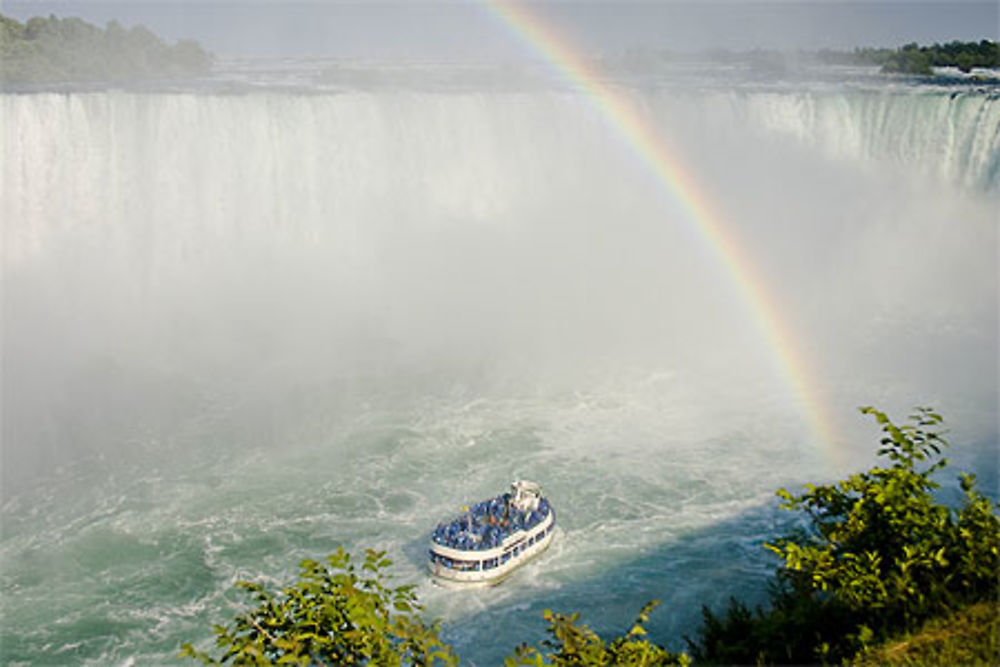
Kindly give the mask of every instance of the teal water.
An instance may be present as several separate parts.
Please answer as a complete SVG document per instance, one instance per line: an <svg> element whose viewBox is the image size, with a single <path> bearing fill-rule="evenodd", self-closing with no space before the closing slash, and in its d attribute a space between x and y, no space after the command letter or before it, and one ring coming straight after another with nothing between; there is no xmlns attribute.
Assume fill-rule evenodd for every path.
<svg viewBox="0 0 1000 667"><path fill-rule="evenodd" d="M902 418L913 404L934 404L949 420L955 467L976 470L996 495L997 397L996 98L976 91L814 89L738 91L638 88L627 93L661 131L671 133L758 272L809 367L807 382L836 426L836 440L823 441L811 429L807 402L790 386L727 273L659 185L580 96L550 90L120 91L2 95L4 152L0 212L4 222L3 495L0 585L2 662L9 664L172 664L182 642L209 647L212 624L229 619L243 599L231 586L243 577L279 584L293 578L299 560L345 549L387 549L398 582L411 583L467 664L495 665L519 643L543 636L542 609L576 610L598 631L621 630L649 598L662 600L650 624L655 638L677 650L698 625L702 604L723 605L731 594L760 601L773 565L761 543L791 525L772 495L777 487L826 480L871 462L877 433L854 409L872 403ZM462 505L499 493L518 476L538 480L558 511L560 531L548 552L494 590L457 592L434 587L423 570L428 532Z"/></svg>
<svg viewBox="0 0 1000 667"><path fill-rule="evenodd" d="M85 461L9 504L5 517L3 585L8 606L5 611L4 659L10 662L167 662L183 641L204 641L209 627L228 615L239 597L229 589L237 577L263 577L272 582L287 580L300 560L345 547L357 552L366 547L389 550L399 581L416 582L429 613L446 619L447 634L465 657L493 662L522 639L539 634L541 607L562 604L591 613L594 625L615 627L644 596L668 600L665 628L689 626L695 607L679 615L674 603L689 607L699 595L718 596L718 582L753 588L768 564L758 544L778 520L761 509L773 488L789 480L789 468L774 469L744 433L714 442L688 440L691 434L662 435L653 424L629 425L639 411L677 410L673 397L662 396L663 405L639 405L650 397L565 395L560 397L508 399L431 398L392 411L365 409L310 440L251 445L219 442L197 455L138 457L132 461ZM464 593L437 589L422 572L428 529L467 502L504 487L516 475L544 479L547 492L559 506L562 532L549 552L499 589ZM796 460L797 475L823 473L813 457L789 443L772 446L771 456ZM738 534L718 534L719 522L739 523ZM724 555L740 564L714 564L706 558ZM485 631L483 617L504 629ZM606 581L616 569L625 572L619 581ZM652 556L664 550L677 553L660 560ZM687 580L679 596L674 579ZM654 448L664 455L639 457Z"/></svg>
<svg viewBox="0 0 1000 667"><path fill-rule="evenodd" d="M681 636L696 630L701 604L723 605L730 594L759 600L772 564L761 543L792 524L776 510L772 492L779 486L827 478L830 469L784 427L765 423L728 423L724 411L705 416L721 429L710 434L676 414L696 410L681 382L663 378L635 393L475 399L461 393L396 403L394 408L362 407L307 437L294 438L295 425L274 426L275 441L251 446L220 440L219 430L191 435L214 443L196 453L161 451L129 460L80 462L5 507L3 554L4 660L11 664L145 664L170 662L183 641L209 646L211 625L230 617L243 598L230 588L237 578L261 579L274 585L290 580L300 559L326 554L341 546L358 553L368 547L388 550L397 582L415 583L430 616L444 619L445 634L469 664L496 664L521 641L541 638L543 608L578 610L599 631L621 630L647 598L662 600L651 625L657 637L679 649ZM561 531L550 550L497 589L460 592L435 587L422 571L428 530L463 505L503 487L516 475L540 479L559 511Z"/></svg>

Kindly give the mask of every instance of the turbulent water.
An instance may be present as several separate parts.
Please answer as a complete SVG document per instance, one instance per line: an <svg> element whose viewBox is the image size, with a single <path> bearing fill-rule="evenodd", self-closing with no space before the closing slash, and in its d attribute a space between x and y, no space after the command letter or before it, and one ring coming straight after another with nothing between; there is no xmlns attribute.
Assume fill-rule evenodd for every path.
<svg viewBox="0 0 1000 667"><path fill-rule="evenodd" d="M711 204L797 348L791 358L803 384L790 383L769 335L735 283L749 275L724 265L687 210L584 93L554 85L489 85L388 69L326 71L303 86L300 65L250 80L243 70L191 90L33 91L2 94L3 390L2 660L9 663L171 663L181 642L211 645L211 625L232 616L237 578L288 581L298 561L343 547L388 549L399 582L411 582L468 664L494 665L520 642L542 636L541 609L577 610L598 630L621 630L649 598L662 600L651 625L656 639L677 649L698 624L701 604L720 605L732 594L759 600L773 562L759 545L789 524L772 502L776 487L826 479L871 461L875 431L853 408L874 403L901 418L912 405L934 405L949 419L955 464L978 472L990 494L997 494L997 205L1000 200L1000 100L990 87L838 82L732 85L626 79L615 93L671 144L672 156ZM558 511L562 530L548 553L495 590L455 593L434 587L422 572L428 530L467 502L497 494L516 476L539 480ZM813 429L817 410L833 424L832 436Z"/></svg>

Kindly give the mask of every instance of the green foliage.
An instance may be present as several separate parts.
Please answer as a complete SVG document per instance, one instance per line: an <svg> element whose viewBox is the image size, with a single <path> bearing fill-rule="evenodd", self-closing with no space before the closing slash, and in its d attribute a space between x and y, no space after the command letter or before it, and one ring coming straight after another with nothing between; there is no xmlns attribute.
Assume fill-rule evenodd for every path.
<svg viewBox="0 0 1000 667"><path fill-rule="evenodd" d="M658 602L652 601L643 607L637 619L626 634L607 642L585 625L578 625L579 614L564 615L545 610L544 617L549 623L548 631L552 639L544 640L539 648L523 645L516 650L515 654L504 661L507 667L518 665L556 665L560 666L569 665L626 665L636 667L648 667L672 665L690 666L690 658L685 653L673 654L665 648L649 641L645 627L651 612Z"/></svg>
<svg viewBox="0 0 1000 667"><path fill-rule="evenodd" d="M82 81L119 81L129 79L190 76L208 72L213 58L195 42L184 39L171 47L142 25L127 30L114 20L103 30L78 18L34 17L23 24L11 18L0 15L0 81L23 83Z"/></svg>
<svg viewBox="0 0 1000 667"><path fill-rule="evenodd" d="M414 665L457 664L457 658L450 647L440 641L438 623L427 625L416 615L421 609L411 586L389 587L383 570L392 564L384 553L368 550L360 571L351 561L351 556L341 549L327 558L327 564L308 559L301 562L299 580L275 595L254 582L241 581L236 584L249 593L258 605L235 617L230 626L215 626L216 646L224 651L218 659L188 644L183 645L180 656L199 659L205 664L257 665L262 664Z"/></svg>
<svg viewBox="0 0 1000 667"><path fill-rule="evenodd" d="M934 66L955 66L966 73L974 67L983 68L995 68L1000 67L1000 43L988 40L982 40L978 43L954 41L943 45L936 44L923 50L928 54Z"/></svg>
<svg viewBox="0 0 1000 667"><path fill-rule="evenodd" d="M882 645L866 650L852 663L860 667L927 665L955 665L991 667L997 664L1000 653L1000 605L995 601L987 603L981 603L929 620L919 631L900 638L895 638Z"/></svg>
<svg viewBox="0 0 1000 667"><path fill-rule="evenodd" d="M1000 44L985 39L980 42L952 42L930 46L919 46L915 43L908 44L894 51L878 50L869 49L865 55L876 64L882 65L883 72L897 72L903 74L932 74L932 67L956 67L964 72L969 72L974 67L992 68L1000 67Z"/></svg>
<svg viewBox="0 0 1000 667"><path fill-rule="evenodd" d="M797 496L781 488L782 508L803 513L808 520L808 530L797 531L765 545L783 560L772 591L772 609L752 612L734 600L725 616L719 618L705 608L700 644L691 646L696 658L722 662L809 662L847 659L867 645L896 633L909 631L928 618L969 603L997 598L1000 573L1000 524L995 505L977 492L973 475L963 475L960 482L966 498L958 511L938 503L932 493L939 485L930 478L948 463L939 455L947 444L938 429L943 419L929 409L919 408L906 426L897 426L883 413L870 407L861 410L875 418L883 432L878 453L891 465L876 467L831 485L809 486Z"/></svg>
<svg viewBox="0 0 1000 667"><path fill-rule="evenodd" d="M997 504L977 492L974 475L960 475L963 502L956 509L936 502L934 476L948 464L941 454L947 444L941 432L942 418L930 409L918 408L907 425L896 426L883 411L862 407L882 428L877 452L885 463L828 485L807 485L799 495L780 488L782 507L805 517L805 527L764 545L781 559L767 608L752 609L733 598L722 616L704 607L699 641L687 640L695 661L713 664L808 664L859 661L863 664L991 664L998 652L998 595L1000 591L1000 517ZM219 658L185 644L181 654L209 664L318 664L399 665L458 664L453 649L439 639L439 624L426 625L417 615L420 610L412 586L388 587L383 570L391 564L383 552L368 551L359 571L342 549L322 563L305 559L298 581L275 595L254 582L237 582L258 605L238 615L228 626L215 626ZM691 665L692 659L687 653L672 653L649 639L645 626L656 603L651 601L624 635L605 640L579 620L579 614L544 613L549 637L538 646L520 645L504 665L621 665L640 666Z"/></svg>
<svg viewBox="0 0 1000 667"><path fill-rule="evenodd" d="M351 562L351 556L342 550L328 557L328 566L312 560L303 560L298 581L275 595L256 583L239 580L236 585L250 594L257 605L235 617L228 626L215 625L216 645L223 652L217 657L184 643L179 657L195 658L206 664L262 665L271 664L404 665L459 664L454 650L439 639L440 624L425 625L416 615L421 609L411 586L388 587L383 569L391 565L384 552L367 551L360 573ZM504 665L626 665L637 667L686 666L692 664L686 653L674 654L649 640L645 626L656 602L646 604L628 632L607 642L585 625L578 625L579 614L565 615L544 611L552 639L543 641L540 649L522 644Z"/></svg>
<svg viewBox="0 0 1000 667"><path fill-rule="evenodd" d="M814 531L809 535L792 535L765 546L783 558L786 575L794 586L805 587L832 595L854 613L878 609L876 622L897 624L946 600L947 590L929 592L943 583L938 576L945 561L948 508L934 503L931 491L938 486L929 475L947 463L943 459L921 471L916 466L939 452L944 442L937 433L923 431L920 427L937 425L942 418L926 409L916 414L917 426L895 427L884 414L869 408L863 411L876 417L885 432L878 454L891 459L893 466L855 474L834 486L807 486L808 492L796 497L782 489L778 493L785 509L804 511L810 517Z"/></svg>
<svg viewBox="0 0 1000 667"><path fill-rule="evenodd" d="M882 64L882 71L888 73L912 74L917 75L933 75L932 61L930 56L916 48L905 47L887 55Z"/></svg>
<svg viewBox="0 0 1000 667"><path fill-rule="evenodd" d="M828 52L824 54L826 60L858 64L881 65L884 72L926 75L932 74L932 67L954 66L965 72L969 72L973 68L1000 68L1000 43L988 40L977 42L963 42L957 41L929 46L920 46L915 43L911 43L897 49L876 49L870 48L858 49L848 55Z"/></svg>
<svg viewBox="0 0 1000 667"><path fill-rule="evenodd" d="M744 604L732 597L725 615L717 616L707 607L702 608L703 621L700 630L700 641L687 640L695 663L724 664L813 664L832 654L842 654L851 647L851 640L847 637L852 627L849 614L839 605L818 602L812 597L777 584L772 585L771 605L766 611L759 606L752 611Z"/></svg>

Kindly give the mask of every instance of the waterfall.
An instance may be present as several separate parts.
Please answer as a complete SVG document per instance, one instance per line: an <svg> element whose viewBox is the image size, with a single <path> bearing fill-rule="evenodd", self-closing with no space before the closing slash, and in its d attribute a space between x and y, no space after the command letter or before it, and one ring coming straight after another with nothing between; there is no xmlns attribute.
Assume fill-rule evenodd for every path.
<svg viewBox="0 0 1000 667"><path fill-rule="evenodd" d="M775 369L774 350L737 280L683 204L585 94L543 87L484 88L388 87L357 90L117 91L0 94L4 534L0 549L0 594L7 600L3 644L14 662L163 663L228 615L231 581L250 572L287 580L299 559L346 547L390 550L404 581L417 581L431 615L442 617L463 658L493 665L540 626L541 608L579 609L590 626L605 631L655 597L670 611L654 630L673 638L694 631L701 603L721 606L732 591L758 592L772 563L758 545L776 533L773 489L835 475L829 449L812 439L801 418L802 400ZM856 90L837 89L622 88L623 99L678 152L671 157L702 192L809 368L804 379L841 423L844 459L857 467L872 457L872 431L854 409L870 402L899 416L916 403L943 411L965 458L995 462L997 392L997 198L1000 187L1000 103L994 95L929 89ZM560 511L562 534L543 559L484 598L450 597L424 583L427 530L463 503L498 492L517 476L540 480ZM977 468L992 489L997 475Z"/></svg>
<svg viewBox="0 0 1000 667"><path fill-rule="evenodd" d="M758 93L727 99L735 115L754 125L791 137L835 159L890 164L977 190L1000 192L1000 96L973 92L912 92Z"/></svg>

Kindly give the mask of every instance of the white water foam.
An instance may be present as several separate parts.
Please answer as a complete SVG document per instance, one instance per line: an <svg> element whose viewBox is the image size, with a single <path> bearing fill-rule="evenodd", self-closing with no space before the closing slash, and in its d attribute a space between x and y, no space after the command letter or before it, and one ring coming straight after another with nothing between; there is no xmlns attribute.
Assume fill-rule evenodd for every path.
<svg viewBox="0 0 1000 667"><path fill-rule="evenodd" d="M726 277L661 188L581 96L547 90L407 90L319 94L267 90L248 94L108 92L1 96L4 322L4 534L0 552L6 647L13 661L168 662L184 640L210 646L209 627L231 615L238 577L288 581L298 560L346 547L388 549L400 580L418 582L420 595L470 664L494 664L519 642L542 634L541 609L580 610L595 629L621 629L650 597L663 599L652 629L672 646L696 624L701 603L723 603L731 592L759 596L771 562L759 545L789 523L774 510L774 488L833 476L828 450L810 439L797 401L774 371ZM942 409L962 446L996 447L996 367L996 100L988 96L858 91L781 93L659 90L627 92L677 144L761 272L787 323L803 337L854 466L871 460L874 431L852 409L871 402L899 413L917 402ZM432 586L423 573L427 531L465 503L495 494L517 475L540 480L559 511L561 534L547 554L497 589L458 595Z"/></svg>

